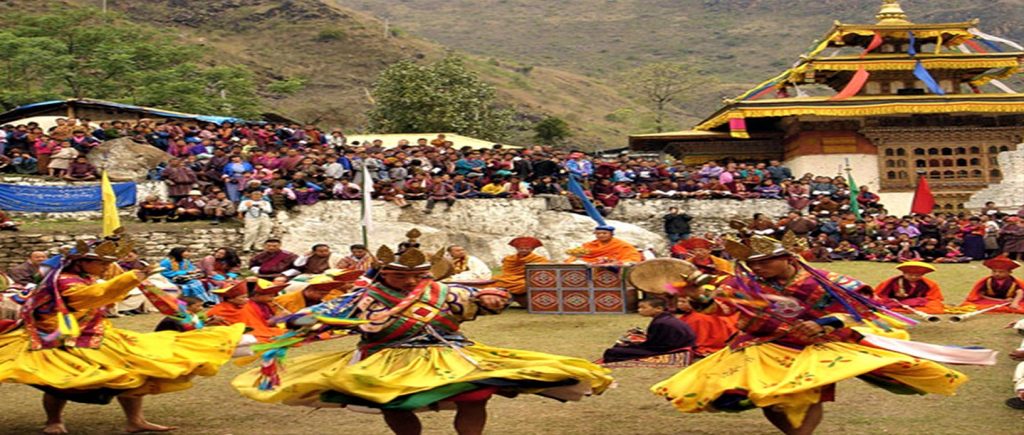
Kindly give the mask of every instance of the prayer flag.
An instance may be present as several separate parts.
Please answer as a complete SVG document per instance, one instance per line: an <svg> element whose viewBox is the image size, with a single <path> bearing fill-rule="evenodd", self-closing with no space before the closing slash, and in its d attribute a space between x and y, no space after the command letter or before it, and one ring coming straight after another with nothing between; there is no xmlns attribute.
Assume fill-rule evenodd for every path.
<svg viewBox="0 0 1024 435"><path fill-rule="evenodd" d="M940 95L946 95L943 90L926 69L922 65L921 61L917 60L913 74L925 84L933 94Z"/></svg>
<svg viewBox="0 0 1024 435"><path fill-rule="evenodd" d="M749 139L750 137L746 125L745 118L731 118L729 121L730 133L731 137L736 138Z"/></svg>
<svg viewBox="0 0 1024 435"><path fill-rule="evenodd" d="M850 211L855 214L857 219L861 219L862 217L858 199L859 193L859 188L855 182L852 176L852 172L847 169L848 180L847 180L849 188L850 194Z"/></svg>
<svg viewBox="0 0 1024 435"><path fill-rule="evenodd" d="M935 206L935 201L925 176L921 173L914 196L911 208L911 213L916 214L931 214Z"/></svg>
<svg viewBox="0 0 1024 435"><path fill-rule="evenodd" d="M102 236L112 236L115 230L121 227L120 219L118 214L117 203L117 198L112 185L105 170L103 170L101 176L102 217Z"/></svg>
<svg viewBox="0 0 1024 435"><path fill-rule="evenodd" d="M588 216L596 222L599 226L603 226L607 225L602 215L598 211L591 200L586 195L581 185L576 180L576 175L570 174L568 178L568 182L567 187L570 192L579 198Z"/></svg>
<svg viewBox="0 0 1024 435"><path fill-rule="evenodd" d="M362 172L363 178L362 182L363 186L362 207L362 235L364 245L368 245L368 236L372 222L372 201L373 183L368 168L365 167L365 160Z"/></svg>
<svg viewBox="0 0 1024 435"><path fill-rule="evenodd" d="M856 71L851 79L843 89L843 90L831 98L832 101L846 99L854 96L858 94L866 83L871 74L862 66Z"/></svg>

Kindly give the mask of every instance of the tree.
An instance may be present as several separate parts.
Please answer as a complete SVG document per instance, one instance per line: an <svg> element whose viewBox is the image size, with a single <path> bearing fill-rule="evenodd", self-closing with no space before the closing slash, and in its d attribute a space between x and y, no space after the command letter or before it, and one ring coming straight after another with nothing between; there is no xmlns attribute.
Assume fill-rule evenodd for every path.
<svg viewBox="0 0 1024 435"><path fill-rule="evenodd" d="M696 73L686 66L678 63L664 62L649 64L631 71L625 77L626 86L652 104L655 115L656 132L662 132L664 128L664 118L669 105L681 94L696 90L700 84L696 77Z"/></svg>
<svg viewBox="0 0 1024 435"><path fill-rule="evenodd" d="M535 124L533 128L535 134L534 138L540 142L547 145L553 145L572 135L572 133L567 122L558 117L548 116Z"/></svg>
<svg viewBox="0 0 1024 435"><path fill-rule="evenodd" d="M493 87L481 81L476 74L466 69L460 57L450 56L431 64L422 65L409 61L398 62L383 70L373 86L372 95L376 105L369 113L370 126L373 131L384 133L450 132L484 138L490 140L498 140L506 135L512 123L512 111L498 107Z"/></svg>
<svg viewBox="0 0 1024 435"><path fill-rule="evenodd" d="M203 52L201 47L181 43L171 37L132 23L117 13L103 13L94 8L64 8L52 13L34 14L17 14L2 18L7 24L0 33L0 105L5 109L42 99L63 98L96 98L190 112L211 113L242 117L259 116L259 100L251 71L239 66L203 67L199 65Z"/></svg>

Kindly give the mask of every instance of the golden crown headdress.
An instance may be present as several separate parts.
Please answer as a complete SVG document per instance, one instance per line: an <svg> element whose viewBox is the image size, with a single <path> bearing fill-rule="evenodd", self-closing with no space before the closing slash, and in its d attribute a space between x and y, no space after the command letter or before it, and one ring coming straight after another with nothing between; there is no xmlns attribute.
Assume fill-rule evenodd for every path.
<svg viewBox="0 0 1024 435"><path fill-rule="evenodd" d="M134 246L133 242L129 239L123 228L119 227L118 229L114 230L113 234L100 241L87 242L82 239L77 241L73 250L69 247L62 248L60 252L68 261L87 258L113 262L125 257L133 250Z"/></svg>
<svg viewBox="0 0 1024 435"><path fill-rule="evenodd" d="M807 250L807 242L790 231L784 235L783 240L761 235L754 235L745 240L738 239L734 236L727 236L724 240L725 249L732 257L741 261L753 261L781 256L797 254Z"/></svg>

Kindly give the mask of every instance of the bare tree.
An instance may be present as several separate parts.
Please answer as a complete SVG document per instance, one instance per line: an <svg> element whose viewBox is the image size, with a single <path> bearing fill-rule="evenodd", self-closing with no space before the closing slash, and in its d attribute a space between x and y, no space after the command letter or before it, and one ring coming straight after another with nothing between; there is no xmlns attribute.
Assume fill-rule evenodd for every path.
<svg viewBox="0 0 1024 435"><path fill-rule="evenodd" d="M700 83L696 77L695 72L685 65L669 62L659 62L645 65L630 71L625 77L625 86L641 96L653 105L657 132L663 132L664 120L668 107L679 95L697 89Z"/></svg>

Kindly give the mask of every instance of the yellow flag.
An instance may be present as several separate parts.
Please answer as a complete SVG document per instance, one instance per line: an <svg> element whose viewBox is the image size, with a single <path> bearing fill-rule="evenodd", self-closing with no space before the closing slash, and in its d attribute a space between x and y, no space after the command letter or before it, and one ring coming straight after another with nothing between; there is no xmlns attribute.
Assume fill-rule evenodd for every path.
<svg viewBox="0 0 1024 435"><path fill-rule="evenodd" d="M102 219L103 221L103 228L102 232L103 236L108 236L113 235L115 230L121 226L117 208L117 199L111 183L105 170L101 174Z"/></svg>

